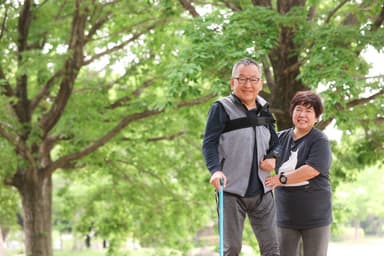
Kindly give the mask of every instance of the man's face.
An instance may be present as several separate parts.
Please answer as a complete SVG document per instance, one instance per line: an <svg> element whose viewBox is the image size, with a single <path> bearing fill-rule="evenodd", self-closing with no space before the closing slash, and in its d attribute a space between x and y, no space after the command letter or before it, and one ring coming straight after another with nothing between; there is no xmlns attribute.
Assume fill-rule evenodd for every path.
<svg viewBox="0 0 384 256"><path fill-rule="evenodd" d="M241 101L244 104L248 107L253 107L255 104L256 98L258 94L262 88L262 82L260 78L259 70L258 70L257 66L251 64L247 65L242 64L238 66L237 71L235 76L231 78L231 88L233 92Z"/></svg>

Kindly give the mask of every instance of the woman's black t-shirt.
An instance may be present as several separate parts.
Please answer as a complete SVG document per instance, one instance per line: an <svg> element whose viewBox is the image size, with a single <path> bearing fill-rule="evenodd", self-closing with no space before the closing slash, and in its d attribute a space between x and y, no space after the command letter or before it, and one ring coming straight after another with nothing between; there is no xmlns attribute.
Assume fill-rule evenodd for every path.
<svg viewBox="0 0 384 256"><path fill-rule="evenodd" d="M295 141L293 139L293 129L291 128L278 133L281 149L281 155L277 162L276 168L280 173L284 168L284 172L292 171L306 164L314 168L320 172L319 175L303 183L286 186L281 186L275 189L275 193L277 212L277 222L279 227L297 229L303 229L314 228L324 226L331 224L332 218L331 187L329 177L329 171L332 159L329 141L326 135L318 129L314 128L305 136Z"/></svg>

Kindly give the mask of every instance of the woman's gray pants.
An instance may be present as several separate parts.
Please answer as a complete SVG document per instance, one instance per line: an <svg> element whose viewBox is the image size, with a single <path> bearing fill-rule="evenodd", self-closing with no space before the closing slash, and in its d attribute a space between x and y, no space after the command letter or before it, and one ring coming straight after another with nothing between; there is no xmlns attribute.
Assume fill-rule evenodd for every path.
<svg viewBox="0 0 384 256"><path fill-rule="evenodd" d="M304 256L326 256L328 249L328 245L330 238L330 225L309 229L297 230L299 229L278 228L278 231L281 253L282 256L299 256L299 243L301 239L303 242L303 246Z"/></svg>

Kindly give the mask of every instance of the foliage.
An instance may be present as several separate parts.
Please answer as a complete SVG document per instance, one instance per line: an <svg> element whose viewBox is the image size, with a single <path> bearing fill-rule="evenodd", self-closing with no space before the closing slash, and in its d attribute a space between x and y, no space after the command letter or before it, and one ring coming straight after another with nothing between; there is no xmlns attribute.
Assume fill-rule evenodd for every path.
<svg viewBox="0 0 384 256"><path fill-rule="evenodd" d="M264 7L252 6L245 2L238 2L199 18L186 29L186 35L193 43L191 47L181 52L180 57L195 67L187 70L179 69L189 77L199 77L202 73L204 78L211 78L211 89L222 95L229 93L224 81L229 79L231 68L230 64L245 56L256 59L263 64L265 84L262 94L269 102L277 120L278 129L283 129L291 126L288 110L289 99L297 90L312 89L321 93L326 109L318 128L323 129L334 120L338 129L344 131L344 138L342 144L332 143L334 158L331 173L334 190L343 182L354 180L360 171L366 167L382 161L384 151L383 138L383 73L371 78L367 76L370 67L362 53L372 46L382 52L383 42L380 38L384 33L382 16L383 6L369 1L341 3L337 7L334 1L308 1L301 6L298 1L287 2L271 0L272 4ZM336 203L334 207L335 223L340 223L345 210ZM249 231L245 237L248 243L252 243L253 234ZM183 84L173 80L179 87ZM280 9L274 3L279 2Z"/></svg>
<svg viewBox="0 0 384 256"><path fill-rule="evenodd" d="M382 185L384 181L383 174L383 165L377 165L375 166L369 167L360 172L356 177L354 181L346 183L340 184L337 189L334 197L335 199L334 205L342 210L342 219L338 220L341 224L358 223L372 219L372 215L382 219L384 218L384 202L381 196L384 191Z"/></svg>
<svg viewBox="0 0 384 256"><path fill-rule="evenodd" d="M0 158L3 164L0 170L0 176L6 184L16 187L24 199L33 194L28 188L49 196L51 191L42 191L54 174L54 224L61 230L87 234L91 231L111 241L111 250L116 250L127 236L139 240L141 244L154 247L170 246L185 251L193 245L195 232L215 216L213 200L200 150L201 138L208 108L215 98L229 93L229 80L233 63L246 55L263 64L264 89L261 95L269 101L279 129L289 127L288 101L297 90L312 89L321 92L327 109L319 128L324 128L333 121L347 136L342 149L335 146L334 183L337 187L342 181L355 178L362 166L376 164L383 152L383 76L366 78L369 66L361 55L369 45L382 52L383 46L383 5L377 1L221 1L110 1L72 0L68 1L5 1L1 2L0 61ZM11 191L4 196L11 202L7 216L16 210L15 192ZM30 244L35 245L45 230L28 230L27 234L37 234ZM253 239L247 230L247 240ZM40 205L50 205L46 200ZM35 214L42 221L44 216Z"/></svg>
<svg viewBox="0 0 384 256"><path fill-rule="evenodd" d="M382 130L375 127L370 128L369 132L361 129L356 129L356 127L351 127L352 133L347 131L343 136L340 144L333 144L333 151L334 161L332 167L332 181L335 189L344 182L351 182L356 180L361 170L363 170L368 167L377 165L382 166L383 164L383 160L381 156L382 149L382 145L380 142L380 137L383 136ZM366 132L372 133L367 136Z"/></svg>
<svg viewBox="0 0 384 256"><path fill-rule="evenodd" d="M119 1L111 4L99 2L88 6L89 1L70 1L63 3L46 1L42 3L4 3L1 10L8 32L2 35L1 46L2 58L0 66L2 87L0 100L2 104L0 133L5 140L0 141L3 150L1 156L8 165L1 170L1 176L11 185L17 187L23 196L25 180L39 173L40 177L48 177L58 169L64 172L55 178L54 223L62 232L71 231L87 234L91 229L117 245L129 235L144 244L152 246L171 245L177 248L189 248L193 242L193 236L204 224L211 213L203 202L211 200L208 196L207 173L201 160L200 143L206 111L191 107L207 100L198 93L187 90L171 98L172 84L166 81L167 63L175 63L174 46L183 44L183 38L177 36L177 26L182 22L180 6L168 1L156 2L144 1L132 3ZM10 16L17 17L24 27L20 31ZM150 117L163 113L162 118ZM24 152L34 157L26 158ZM20 37L27 41L16 41ZM89 181L95 183L89 187ZM192 99L198 102L187 102Z"/></svg>
<svg viewBox="0 0 384 256"><path fill-rule="evenodd" d="M90 228L99 237L110 240L131 238L139 241L142 246L156 247L167 245L176 248L189 248L194 242L193 238L195 233L203 227L212 213L203 202L211 201L212 205L211 210L214 210L214 198L207 185L208 176L203 169L200 150L200 139L202 128L192 124L197 122L202 123L201 119L205 118L205 114L197 112L192 108L181 112L177 119L174 111L166 112L162 119L154 118L126 130L119 144L112 144L95 153L99 160L96 166L92 159L83 159L87 167L81 170L81 179L77 172L58 176L55 183L58 189L55 198L56 211L54 216L60 216L56 223L66 220L70 220L69 226L74 228L73 232L80 232L85 235L89 233ZM174 134L174 139L165 139L163 134ZM182 115L195 117L182 120ZM169 235L163 237L164 232Z"/></svg>
<svg viewBox="0 0 384 256"><path fill-rule="evenodd" d="M17 193L11 188L0 186L0 200L1 204L0 213L0 225L1 229L16 229L17 227L17 215L20 211L18 203L19 198L18 197Z"/></svg>

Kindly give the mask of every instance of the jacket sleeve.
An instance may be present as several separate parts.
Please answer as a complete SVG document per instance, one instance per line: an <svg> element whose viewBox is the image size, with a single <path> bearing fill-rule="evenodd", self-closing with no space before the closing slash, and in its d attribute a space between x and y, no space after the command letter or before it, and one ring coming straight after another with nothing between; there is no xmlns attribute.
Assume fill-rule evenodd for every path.
<svg viewBox="0 0 384 256"><path fill-rule="evenodd" d="M279 158L281 153L281 148L277 134L275 129L275 125L270 123L269 128L271 136L269 144L270 146L265 157L263 158Z"/></svg>
<svg viewBox="0 0 384 256"><path fill-rule="evenodd" d="M223 107L220 103L216 102L211 106L211 108L209 111L205 131L202 146L202 150L206 165L211 174L217 171L221 170L221 164L219 159L218 148L220 137L225 127L225 123L229 119Z"/></svg>

